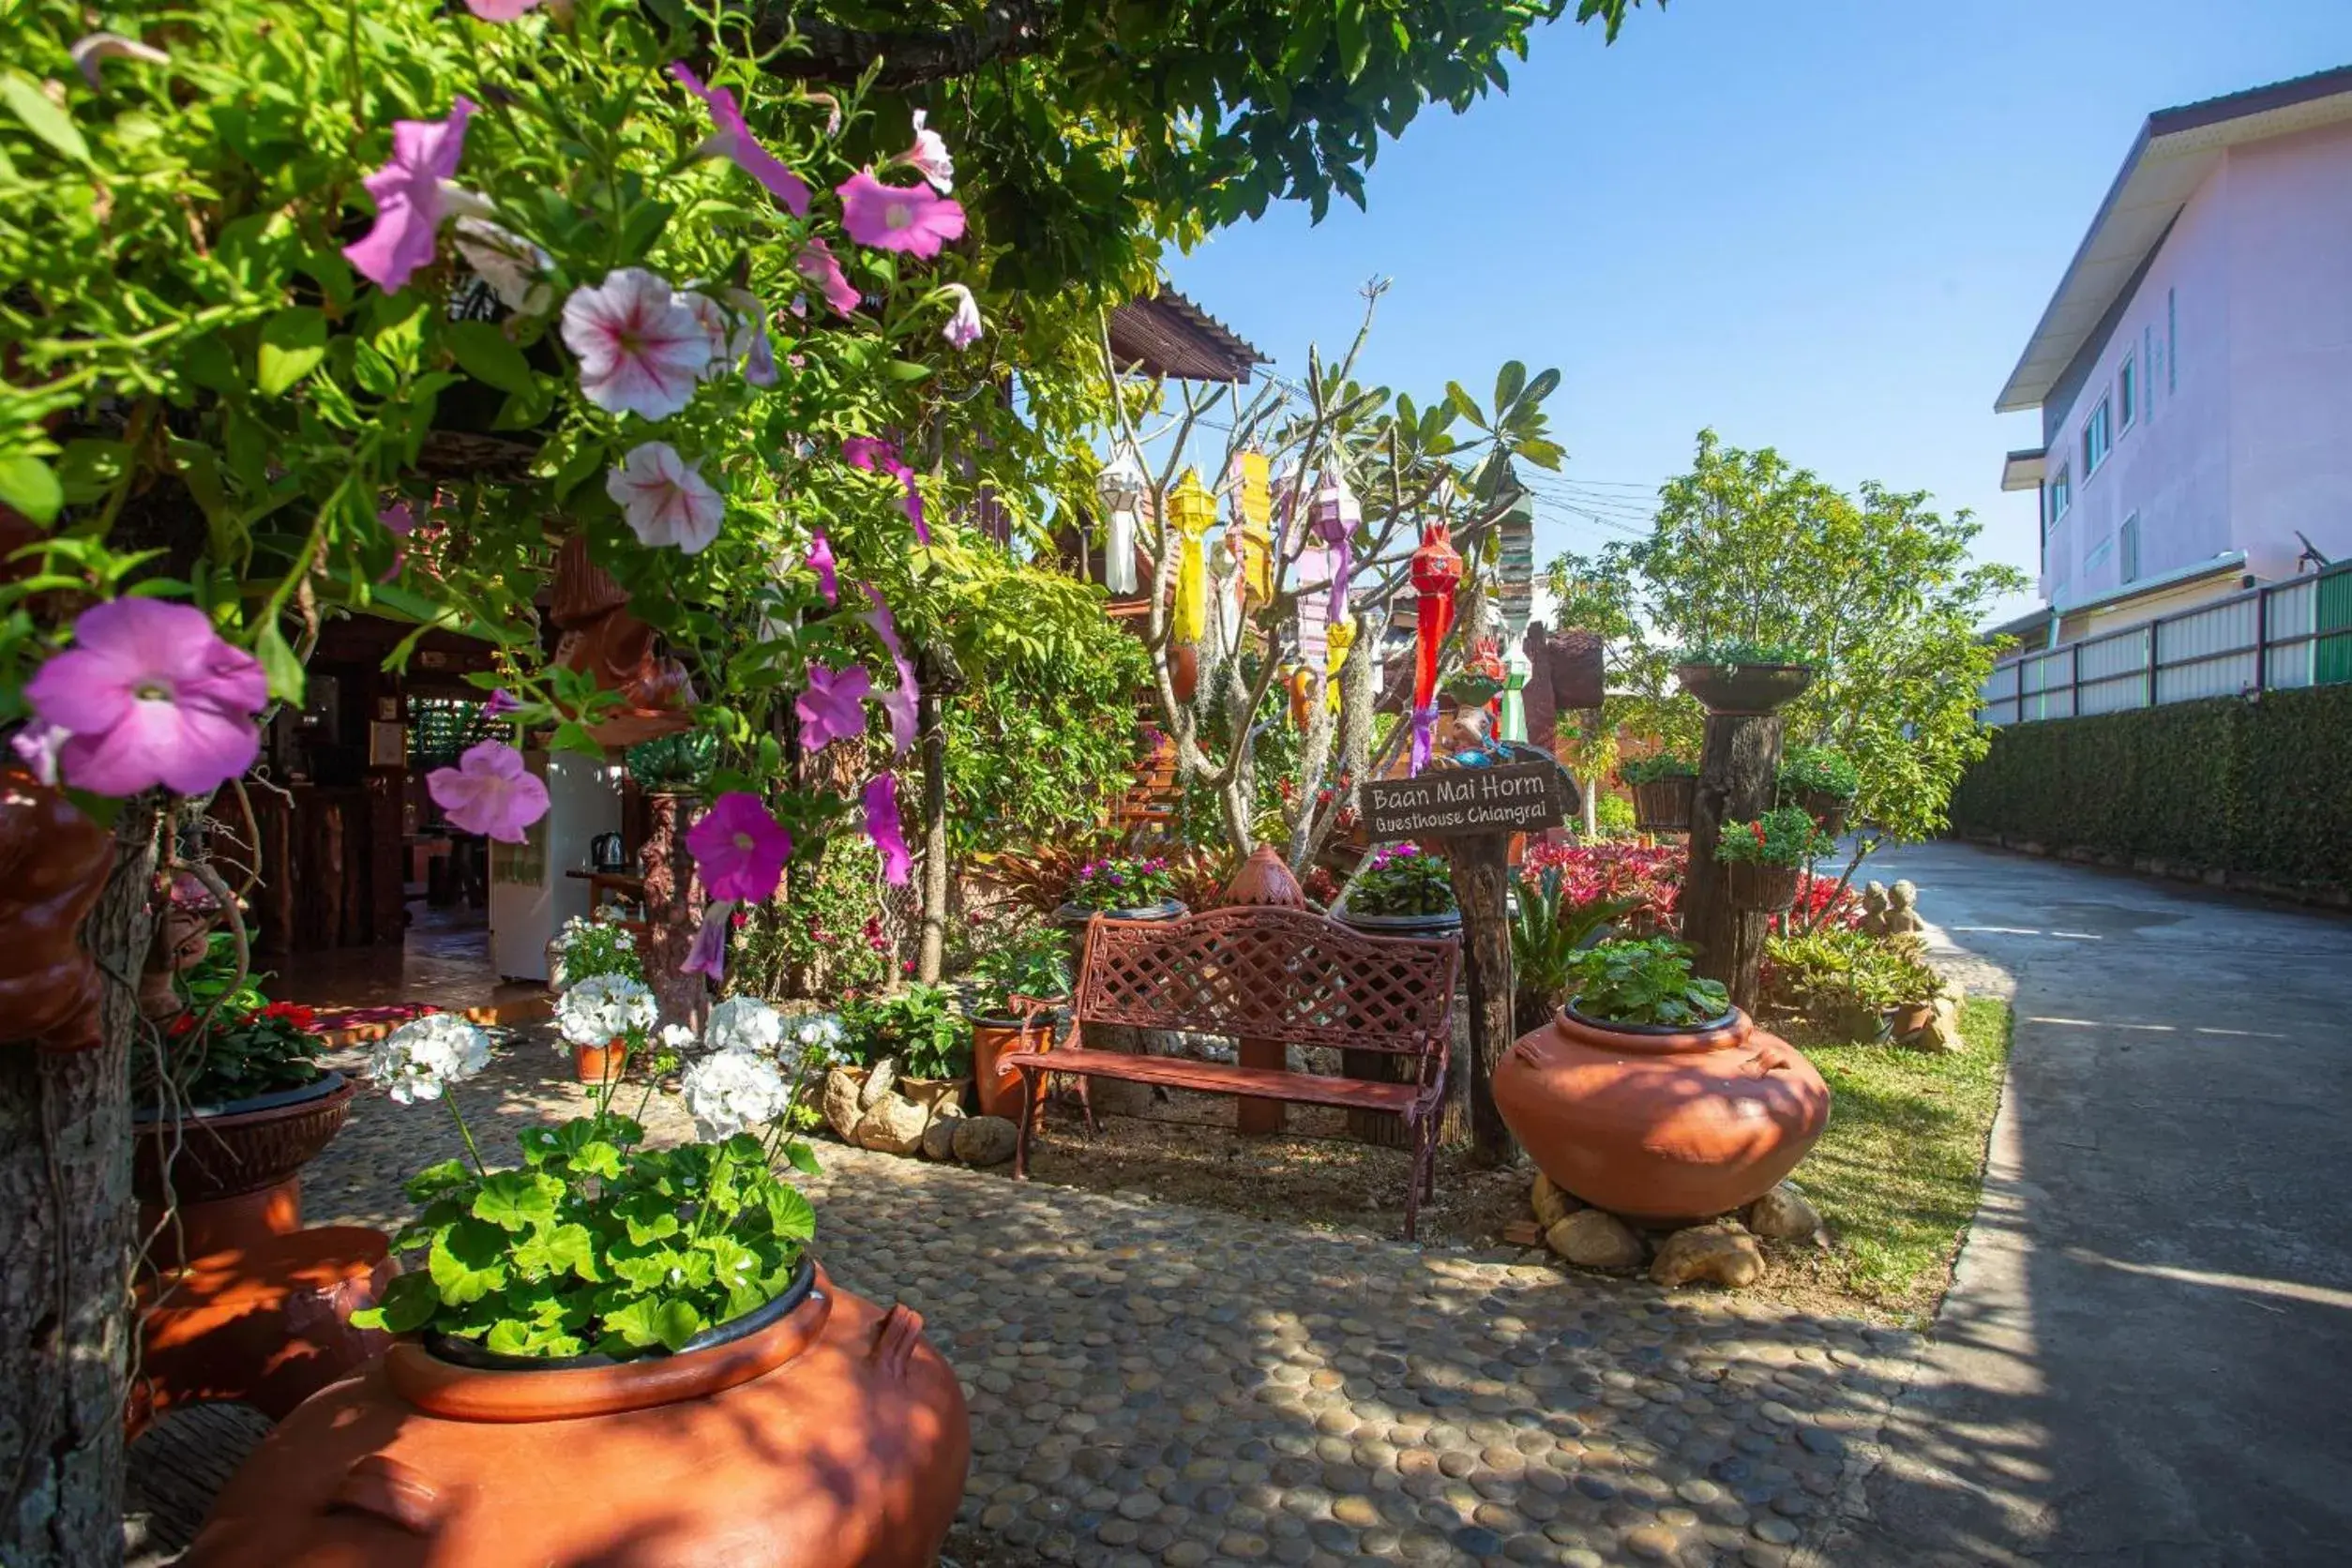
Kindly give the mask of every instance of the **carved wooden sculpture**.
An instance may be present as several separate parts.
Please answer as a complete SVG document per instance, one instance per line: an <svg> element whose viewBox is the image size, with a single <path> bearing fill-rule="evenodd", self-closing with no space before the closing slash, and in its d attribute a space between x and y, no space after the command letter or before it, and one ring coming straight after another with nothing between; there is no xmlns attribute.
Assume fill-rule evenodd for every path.
<svg viewBox="0 0 2352 1568"><path fill-rule="evenodd" d="M111 836L77 809L56 789L38 784L23 768L0 769L0 1036L58 1049L85 1049L99 1045L99 972L80 939L81 926L106 885L115 859Z"/></svg>
<svg viewBox="0 0 2352 1568"><path fill-rule="evenodd" d="M614 577L591 560L585 535L573 535L559 548L555 564L550 617L564 634L555 654L559 665L592 676L600 690L620 692L624 706L590 730L593 736L607 746L625 746L691 729L694 691L683 664L656 653L656 632L628 613L629 596Z"/></svg>

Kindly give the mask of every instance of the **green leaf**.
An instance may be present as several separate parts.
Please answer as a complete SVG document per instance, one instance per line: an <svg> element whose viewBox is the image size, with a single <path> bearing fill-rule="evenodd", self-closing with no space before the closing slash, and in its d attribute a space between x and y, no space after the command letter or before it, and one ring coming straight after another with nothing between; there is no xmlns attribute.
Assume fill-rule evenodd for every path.
<svg viewBox="0 0 2352 1568"><path fill-rule="evenodd" d="M656 1299L649 1296L629 1302L616 1310L605 1313L604 1325L608 1334L619 1335L631 1348L643 1349L661 1342L658 1321Z"/></svg>
<svg viewBox="0 0 2352 1568"><path fill-rule="evenodd" d="M279 396L301 381L324 358L327 343L327 324L324 314L314 307L290 307L275 314L263 325L257 365L256 385L264 395Z"/></svg>
<svg viewBox="0 0 2352 1568"><path fill-rule="evenodd" d="M911 361L892 359L885 368L886 373L892 380L901 382L913 382L927 378L933 373L933 366Z"/></svg>
<svg viewBox="0 0 2352 1568"><path fill-rule="evenodd" d="M429 1255L429 1273L445 1305L461 1305L479 1300L505 1286L510 1274L505 1257L505 1235L498 1229L476 1218L460 1221L435 1241Z"/></svg>
<svg viewBox="0 0 2352 1568"><path fill-rule="evenodd" d="M1523 409L1530 410L1547 398L1560 384L1562 376L1557 369L1548 369L1535 375L1519 396Z"/></svg>
<svg viewBox="0 0 2352 1568"><path fill-rule="evenodd" d="M614 1144L601 1140L595 1140L582 1145L568 1157L569 1169L578 1174L591 1175L611 1179L618 1178L622 1173L621 1152Z"/></svg>
<svg viewBox="0 0 2352 1568"><path fill-rule="evenodd" d="M815 1152L804 1141L794 1139L787 1143L784 1153L789 1163L802 1173L812 1177L821 1174L821 1168Z"/></svg>
<svg viewBox="0 0 2352 1568"><path fill-rule="evenodd" d="M64 492L56 475L43 459L24 454L0 456L0 504L6 504L39 524L46 525L53 521L64 502Z"/></svg>
<svg viewBox="0 0 2352 1568"><path fill-rule="evenodd" d="M273 699L299 706L303 701L306 680L303 666L272 619L263 624L256 637L254 652L266 676L268 695Z"/></svg>
<svg viewBox="0 0 2352 1568"><path fill-rule="evenodd" d="M1506 362L1499 371L1494 392L1494 404L1498 419L1501 418L1518 398L1526 384L1526 369L1523 363L1515 359Z"/></svg>
<svg viewBox="0 0 2352 1568"><path fill-rule="evenodd" d="M413 1174L404 1184L403 1191L414 1201L426 1202L438 1195L469 1184L473 1175L460 1159L452 1158L426 1168Z"/></svg>
<svg viewBox="0 0 2352 1568"><path fill-rule="evenodd" d="M497 325L487 322L470 321L454 324L448 330L449 344L460 366L475 378L506 392L527 395L535 391L535 382L526 358Z"/></svg>
<svg viewBox="0 0 2352 1568"><path fill-rule="evenodd" d="M86 166L91 162L87 142L66 111L50 101L37 82L21 71L12 69L0 79L0 98L33 135L65 158Z"/></svg>
<svg viewBox="0 0 2352 1568"><path fill-rule="evenodd" d="M350 1319L355 1327L379 1329L399 1335L415 1331L430 1321L443 1304L435 1280L427 1274L406 1273L395 1275L387 1284L377 1306L354 1312Z"/></svg>
<svg viewBox="0 0 2352 1568"><path fill-rule="evenodd" d="M119 482L130 464L130 450L123 442L97 439L78 439L68 443L54 466L57 479L68 500L76 505L86 505L99 500Z"/></svg>
<svg viewBox="0 0 2352 1568"><path fill-rule="evenodd" d="M652 1319L656 1335L666 1348L675 1353L708 1325L703 1314L690 1302L674 1298L663 1301Z"/></svg>
<svg viewBox="0 0 2352 1568"><path fill-rule="evenodd" d="M569 1224L551 1227L517 1243L512 1255L517 1265L538 1275L571 1273L585 1281L596 1282L602 1277L596 1263L594 1238L584 1225Z"/></svg>
<svg viewBox="0 0 2352 1568"><path fill-rule="evenodd" d="M474 1215L512 1233L553 1220L565 1187L559 1180L542 1173L523 1171L497 1171L485 1178L472 1206Z"/></svg>
<svg viewBox="0 0 2352 1568"><path fill-rule="evenodd" d="M778 1183L769 1191L767 1202L771 1229L780 1239L805 1242L814 1237L816 1227L816 1213L807 1199L793 1187Z"/></svg>
<svg viewBox="0 0 2352 1568"><path fill-rule="evenodd" d="M636 1193L624 1198L614 1205L614 1214L624 1224L631 1243L641 1247L676 1233L681 1226L674 1208L653 1194Z"/></svg>

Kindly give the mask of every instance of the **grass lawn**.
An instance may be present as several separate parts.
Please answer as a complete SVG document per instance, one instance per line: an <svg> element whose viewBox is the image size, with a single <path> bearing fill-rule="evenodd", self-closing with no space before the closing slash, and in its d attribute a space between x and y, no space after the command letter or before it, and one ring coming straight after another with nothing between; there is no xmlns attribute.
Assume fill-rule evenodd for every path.
<svg viewBox="0 0 2352 1568"><path fill-rule="evenodd" d="M1817 1289L1856 1299L1882 1312L1923 1323L1947 1289L1959 1244L1975 1214L1985 1155L2011 1043L2012 1010L1997 999L1970 999L1963 1006L1964 1052L1937 1057L1884 1045L1837 1043L1792 1027L1788 1033L1820 1071L1834 1093L1831 1125L1793 1178L1822 1212L1833 1242L1827 1253L1775 1247L1776 1260L1802 1273Z"/></svg>

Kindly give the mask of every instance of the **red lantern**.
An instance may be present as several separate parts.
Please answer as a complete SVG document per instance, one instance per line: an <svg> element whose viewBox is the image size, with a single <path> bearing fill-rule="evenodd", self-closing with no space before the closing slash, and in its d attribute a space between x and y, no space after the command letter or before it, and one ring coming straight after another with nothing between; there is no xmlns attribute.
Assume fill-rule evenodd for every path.
<svg viewBox="0 0 2352 1568"><path fill-rule="evenodd" d="M1416 773L1427 762L1435 711L1439 653L1455 617L1455 595L1465 570L1461 555L1451 546L1449 526L1440 520L1428 525L1410 561L1410 578L1417 594L1416 666L1412 718L1412 770Z"/></svg>

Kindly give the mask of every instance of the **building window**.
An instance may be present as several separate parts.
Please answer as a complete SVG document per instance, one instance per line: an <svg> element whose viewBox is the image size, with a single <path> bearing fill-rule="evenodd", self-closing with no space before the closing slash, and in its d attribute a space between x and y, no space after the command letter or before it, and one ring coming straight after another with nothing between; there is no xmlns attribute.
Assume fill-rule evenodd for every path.
<svg viewBox="0 0 2352 1568"><path fill-rule="evenodd" d="M2086 421L2083 431L2082 445L2087 479L2097 471L2107 456L2111 445L2111 419L2109 399L2103 398Z"/></svg>
<svg viewBox="0 0 2352 1568"><path fill-rule="evenodd" d="M2134 514L2125 520L2118 531L2119 581L2126 584L2137 580L2140 575L2140 528L2138 516Z"/></svg>
<svg viewBox="0 0 2352 1568"><path fill-rule="evenodd" d="M2177 290L2167 289L2167 338L2165 352L2166 392L2168 396L2177 391L2177 369L2178 357L2177 336Z"/></svg>
<svg viewBox="0 0 2352 1568"><path fill-rule="evenodd" d="M2045 541L2049 532L2065 515L2071 505L2071 478L2068 471L2062 467L2056 477L2048 481L2045 487L2045 509L2043 534Z"/></svg>
<svg viewBox="0 0 2352 1568"><path fill-rule="evenodd" d="M2137 364L2132 355L2128 354L2123 359L2118 374L2118 394L2119 419L2118 430L2128 431L2133 426L2138 414L2138 385Z"/></svg>

